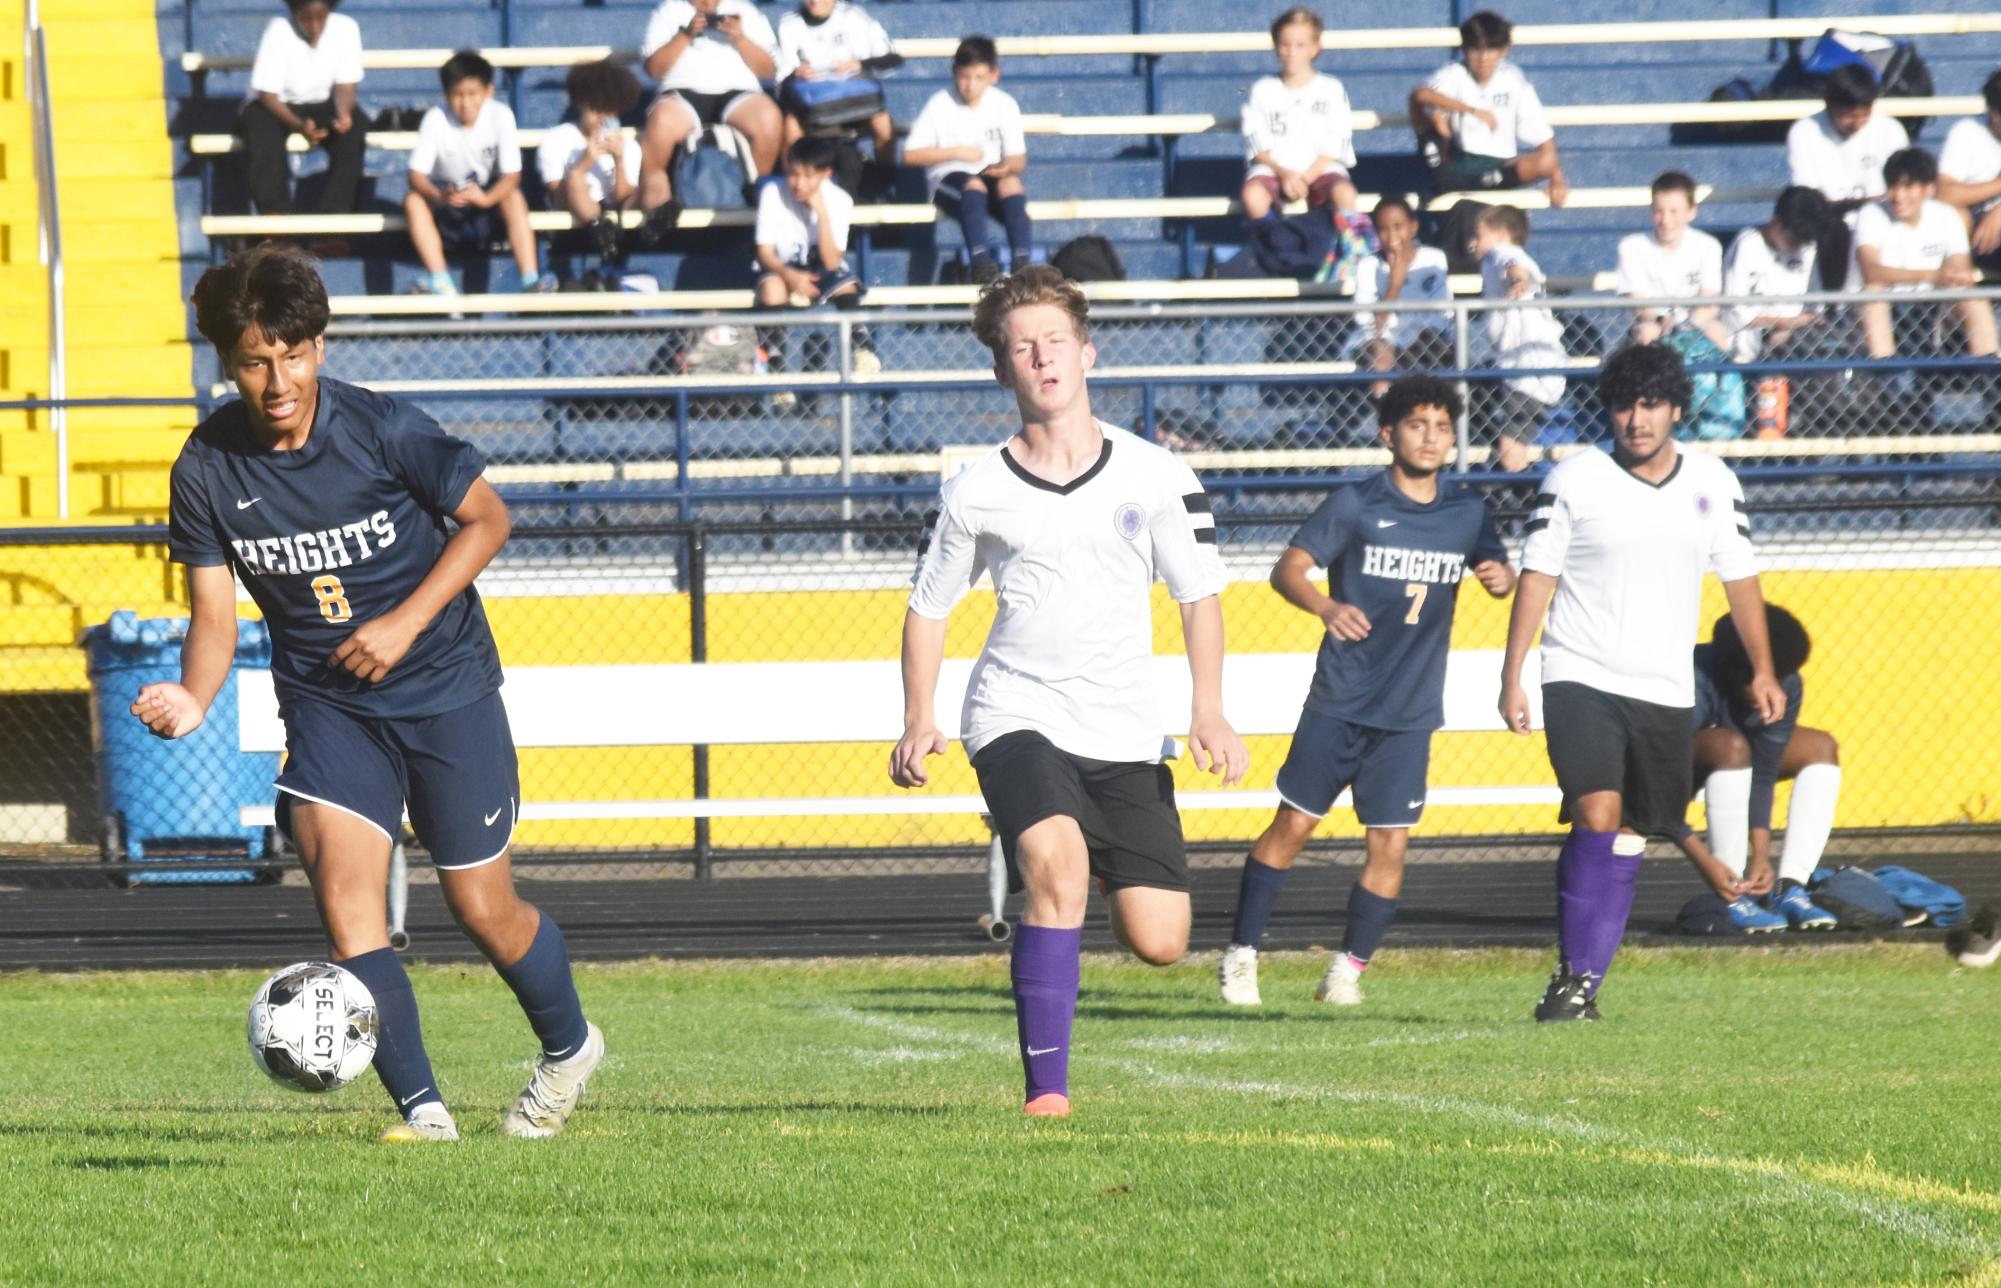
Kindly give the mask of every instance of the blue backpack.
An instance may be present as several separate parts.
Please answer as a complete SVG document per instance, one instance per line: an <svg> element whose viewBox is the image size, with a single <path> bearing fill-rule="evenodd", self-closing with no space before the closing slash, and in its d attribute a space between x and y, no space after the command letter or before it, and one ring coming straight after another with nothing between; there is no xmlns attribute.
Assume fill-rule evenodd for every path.
<svg viewBox="0 0 2001 1288"><path fill-rule="evenodd" d="M1881 865L1872 870L1901 908L1911 911L1923 911L1934 926L1944 928L1956 925L1966 918L1966 902L1958 891L1935 880L1896 865Z"/></svg>
<svg viewBox="0 0 2001 1288"><path fill-rule="evenodd" d="M729 126L718 124L689 139L673 166L671 177L674 198L689 209L738 209L748 207L746 187L757 168L749 144L742 134Z"/></svg>

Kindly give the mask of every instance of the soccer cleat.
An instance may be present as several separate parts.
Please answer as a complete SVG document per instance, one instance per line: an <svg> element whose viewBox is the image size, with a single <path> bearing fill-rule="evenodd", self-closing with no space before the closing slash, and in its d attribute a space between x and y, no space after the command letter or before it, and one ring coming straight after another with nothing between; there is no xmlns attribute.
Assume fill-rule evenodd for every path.
<svg viewBox="0 0 2001 1288"><path fill-rule="evenodd" d="M1027 1102L1023 1110L1024 1115L1031 1118L1068 1118L1070 1114L1070 1103L1067 1095L1055 1092L1047 1092Z"/></svg>
<svg viewBox="0 0 2001 1288"><path fill-rule="evenodd" d="M1770 898L1767 905L1773 913L1781 914L1793 930L1831 930L1837 928L1838 920L1835 915L1814 903L1804 886L1794 884Z"/></svg>
<svg viewBox="0 0 2001 1288"><path fill-rule="evenodd" d="M379 1143L387 1144L436 1141L453 1142L460 1138L453 1117L443 1104L433 1101L418 1106L406 1121L386 1129L379 1138Z"/></svg>
<svg viewBox="0 0 2001 1288"><path fill-rule="evenodd" d="M1741 896L1725 905L1733 927L1747 933L1764 933L1786 929L1788 918L1763 906L1750 896Z"/></svg>
<svg viewBox="0 0 2001 1288"><path fill-rule="evenodd" d="M1964 966L1979 968L1991 966L2001 955L2001 904L1990 903L1981 907L1967 925L1955 959Z"/></svg>
<svg viewBox="0 0 2001 1288"><path fill-rule="evenodd" d="M602 1060L605 1050L603 1034L594 1024L587 1023L587 1037L582 1047L575 1055L563 1060L553 1060L545 1056L539 1058L530 1081L503 1119L503 1129L509 1135L522 1138L544 1138L559 1134L585 1090L588 1079Z"/></svg>
<svg viewBox="0 0 2001 1288"><path fill-rule="evenodd" d="M1314 994L1315 1001L1345 1006L1360 1005L1365 998L1359 984L1362 971L1349 954L1344 951L1336 954Z"/></svg>
<svg viewBox="0 0 2001 1288"><path fill-rule="evenodd" d="M1262 1004L1257 975L1258 951L1255 947L1232 944L1226 949L1219 966L1219 982L1222 1001L1231 1005L1256 1006Z"/></svg>
<svg viewBox="0 0 2001 1288"><path fill-rule="evenodd" d="M1535 1022L1595 1021L1601 1018L1590 990L1592 981L1589 975L1567 973L1561 970L1554 973L1543 997L1534 1010Z"/></svg>

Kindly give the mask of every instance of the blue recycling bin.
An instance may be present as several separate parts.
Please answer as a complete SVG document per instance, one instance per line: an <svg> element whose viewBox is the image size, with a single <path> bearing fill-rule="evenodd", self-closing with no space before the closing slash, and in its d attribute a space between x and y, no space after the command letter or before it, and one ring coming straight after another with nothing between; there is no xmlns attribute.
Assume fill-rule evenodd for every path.
<svg viewBox="0 0 2001 1288"><path fill-rule="evenodd" d="M123 609L83 636L91 688L93 747L99 792L101 846L106 861L161 862L265 858L268 829L241 824L241 808L270 803L279 769L279 754L240 751L238 677L245 668L268 670L271 656L269 632L262 621L239 621L234 665L200 728L182 739L167 741L155 736L128 711L143 685L180 679L180 650L189 625L186 618L143 619ZM250 869L132 873L131 883L247 883L257 878Z"/></svg>

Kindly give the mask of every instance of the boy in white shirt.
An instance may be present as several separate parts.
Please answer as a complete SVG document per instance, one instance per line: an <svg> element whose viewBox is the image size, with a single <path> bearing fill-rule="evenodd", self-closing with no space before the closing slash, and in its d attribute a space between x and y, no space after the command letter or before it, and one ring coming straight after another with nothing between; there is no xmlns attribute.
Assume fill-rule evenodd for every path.
<svg viewBox="0 0 2001 1288"><path fill-rule="evenodd" d="M1884 165L1885 198L1858 211L1847 289L1852 292L1909 292L1927 288L1962 289L1975 284L1966 227L1956 210L1937 199L1937 162L1923 148L1907 148L1893 154ZM1991 303L1976 298L1949 305L1961 322L1968 356L1985 357L1996 354L1996 323ZM1858 304L1857 313L1870 358L1886 358L1896 355L1896 330L1889 300Z"/></svg>
<svg viewBox="0 0 2001 1288"><path fill-rule="evenodd" d="M249 95L240 111L238 129L244 141L248 182L254 207L261 214L290 214L292 198L287 139L294 131L327 151L329 163L319 213L351 213L356 207L364 158L367 118L356 106L357 87L363 76L361 32L354 18L333 13L340 0L287 0L288 18L271 18L260 39L251 70Z"/></svg>
<svg viewBox="0 0 2001 1288"><path fill-rule="evenodd" d="M1859 64L1849 64L1830 72L1823 89L1824 109L1795 123L1788 131L1786 148L1789 183L1815 188L1829 201L1831 218L1818 243L1822 284L1826 289L1841 290L1850 252L1850 235L1856 224L1856 211L1884 193L1882 169L1889 156L1910 144L1905 130L1895 119L1874 110L1880 91L1873 73Z"/></svg>
<svg viewBox="0 0 2001 1288"><path fill-rule="evenodd" d="M1404 198L1392 195L1381 198L1372 217L1379 240L1379 251L1357 266L1355 300L1359 303L1405 301L1449 302L1451 298L1447 260L1442 250L1419 243L1416 213ZM1450 318L1444 311L1414 311L1383 312L1369 317L1370 336L1366 351L1368 369L1381 372L1398 368L1419 369L1454 365ZM1372 396L1379 397L1390 387L1387 379L1371 386Z"/></svg>
<svg viewBox="0 0 2001 1288"><path fill-rule="evenodd" d="M1409 95L1409 114L1422 157L1433 171L1441 192L1529 186L1546 181L1551 206L1563 206L1569 191L1553 136L1537 92L1518 68L1506 59L1512 40L1512 24L1495 12L1481 9L1461 24L1462 60L1445 65Z"/></svg>
<svg viewBox="0 0 2001 1288"><path fill-rule="evenodd" d="M1338 79L1314 71L1324 29L1321 18L1309 8L1292 8L1283 13L1270 28L1281 74L1259 79L1252 87L1242 113L1241 128L1246 140L1247 170L1240 198L1246 222L1259 222L1287 203L1304 200L1311 209L1332 204L1338 212L1354 212L1358 197L1348 171L1355 165L1348 95Z"/></svg>
<svg viewBox="0 0 2001 1288"><path fill-rule="evenodd" d="M745 176L750 183L773 171L782 144L784 120L776 102L762 90L762 83L777 74L777 41L768 21L750 0L663 0L651 15L641 49L645 73L658 80L660 93L648 112L642 139L641 206L648 213L647 232L657 241L678 225L680 206L674 201L668 166L684 141L717 124L729 124L748 140L758 174Z"/></svg>
<svg viewBox="0 0 2001 1288"><path fill-rule="evenodd" d="M513 112L494 99L493 66L475 51L456 52L439 71L449 111L433 106L424 115L410 159L404 208L411 238L434 294L458 293L446 265L446 243L465 251L483 251L492 237L492 211L500 210L525 292L555 290L556 281L539 275L536 243L521 185L521 156Z"/></svg>
<svg viewBox="0 0 2001 1288"><path fill-rule="evenodd" d="M552 209L567 210L580 226L592 227L602 256L610 262L619 258L619 227L615 217L605 219L606 211L624 209L633 203L640 175L641 151L638 141L621 129L620 116L637 102L641 91L636 77L624 66L605 60L573 66L565 77L566 94L575 117L546 131L536 153L538 171Z"/></svg>
<svg viewBox="0 0 2001 1288"><path fill-rule="evenodd" d="M779 101L785 112L785 142L788 147L802 137L807 109L800 99L796 82L820 80L854 80L879 77L901 66L905 60L892 49L885 29L869 12L847 0L800 0L799 9L782 17L777 25ZM886 106L863 122L872 141L877 169L893 165L895 155L894 123Z"/></svg>
<svg viewBox="0 0 2001 1288"><path fill-rule="evenodd" d="M1496 461L1504 471L1519 472L1529 467L1528 448L1548 411L1563 399L1567 381L1561 374L1516 377L1501 384L1482 382L1473 387L1483 431L1493 437ZM1471 250L1480 260L1485 300L1545 299L1546 277L1524 248L1529 234L1528 216L1514 206L1491 206L1479 212ZM1560 324L1550 309L1544 308L1496 308L1486 311L1483 332L1486 363L1496 367L1563 367L1568 363Z"/></svg>
<svg viewBox="0 0 2001 1288"><path fill-rule="evenodd" d="M1651 233L1634 233L1622 239L1618 247L1618 294L1642 299L1693 298L1719 295L1722 285L1722 247L1715 237L1690 227L1697 213L1696 186L1690 175L1670 170L1657 177L1651 187ZM1721 348L1729 343L1713 307L1691 309L1646 306L1636 309L1627 342L1653 343L1678 326L1686 324L1699 328Z"/></svg>
<svg viewBox="0 0 2001 1288"><path fill-rule="evenodd" d="M1813 291L1817 239L1830 218L1827 202L1817 190L1796 184L1782 191L1766 224L1740 232L1726 253L1723 272L1724 296L1795 296ZM1794 301L1768 304L1729 306L1721 319L1731 341L1729 347L1735 361L1749 362L1781 351L1801 330L1817 323L1821 314Z"/></svg>
<svg viewBox="0 0 2001 1288"><path fill-rule="evenodd" d="M1977 263L1994 270L2001 270L2001 69L1989 75L1982 89L1986 109L1984 119L1967 119L1956 123L1947 135L1939 160L1939 199L1959 209L1968 222L1971 250Z"/></svg>
<svg viewBox="0 0 2001 1288"><path fill-rule="evenodd" d="M1021 111L1013 97L997 87L1001 75L994 41L983 35L962 39L953 58L954 89L937 91L924 107L905 140L903 163L923 167L931 201L958 222L971 259L971 278L980 284L1000 275L998 257L990 240L988 216L999 215L1007 234L1011 270L1027 265L1034 240L1022 179L1027 162Z"/></svg>
<svg viewBox="0 0 2001 1288"><path fill-rule="evenodd" d="M803 308L824 302L846 311L860 306L860 283L844 259L855 201L833 180L836 144L829 138L804 138L788 148L783 178L761 186L754 233L757 302L762 309ZM784 371L786 327L769 327L761 332L770 372ZM856 367L871 373L881 368L863 334L857 337ZM796 397L785 397L783 391L774 401L781 406L796 405Z"/></svg>

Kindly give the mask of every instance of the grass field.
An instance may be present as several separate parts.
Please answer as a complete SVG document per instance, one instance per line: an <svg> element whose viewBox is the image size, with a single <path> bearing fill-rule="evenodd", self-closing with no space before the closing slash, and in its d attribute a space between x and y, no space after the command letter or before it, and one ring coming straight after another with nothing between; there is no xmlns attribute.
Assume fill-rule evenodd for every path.
<svg viewBox="0 0 2001 1288"><path fill-rule="evenodd" d="M375 1146L388 1105L373 1077L325 1098L285 1093L253 1070L240 1019L258 977L246 973L0 976L0 1024L11 1050L0 1084L0 1282L514 1283L710 1281L1088 1283L1460 1281L1531 1283L2001 1282L2000 973L1959 972L1935 945L1626 952L1606 988L1603 1024L1537 1027L1526 1020L1548 966L1536 953L1391 952L1369 973L1367 1006L1338 1013L1310 1002L1318 958L1269 957L1261 1011L1227 1011L1214 999L1212 962L1160 972L1104 957L1086 961L1069 1122L1022 1121L1004 959L595 967L579 972L584 1002L608 1033L611 1055L568 1133L549 1143L503 1138L496 1119L523 1079L531 1042L504 986L478 968L414 971L436 1067L468 1135L458 1146Z"/></svg>

